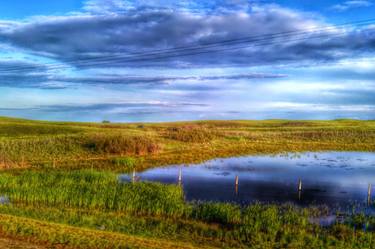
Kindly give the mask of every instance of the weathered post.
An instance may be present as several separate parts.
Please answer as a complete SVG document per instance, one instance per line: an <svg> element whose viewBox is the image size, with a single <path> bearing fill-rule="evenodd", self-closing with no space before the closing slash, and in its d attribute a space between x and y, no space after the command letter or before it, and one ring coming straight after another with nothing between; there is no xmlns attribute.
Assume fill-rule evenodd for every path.
<svg viewBox="0 0 375 249"><path fill-rule="evenodd" d="M298 186L298 200L301 200L302 192L302 181L303 180L299 179Z"/></svg>
<svg viewBox="0 0 375 249"><path fill-rule="evenodd" d="M180 168L179 171L178 179L178 183L181 187L182 183L182 168Z"/></svg>
<svg viewBox="0 0 375 249"><path fill-rule="evenodd" d="M235 178L235 194L238 195L238 191L239 179L238 174Z"/></svg>
<svg viewBox="0 0 375 249"><path fill-rule="evenodd" d="M298 191L302 191L302 181L303 180L299 179L298 186Z"/></svg>
<svg viewBox="0 0 375 249"><path fill-rule="evenodd" d="M371 183L369 184L368 185L367 200L367 204L370 205L371 205L371 195L372 187Z"/></svg>
<svg viewBox="0 0 375 249"><path fill-rule="evenodd" d="M136 179L136 172L134 168L133 170L132 179L132 183L135 183Z"/></svg>

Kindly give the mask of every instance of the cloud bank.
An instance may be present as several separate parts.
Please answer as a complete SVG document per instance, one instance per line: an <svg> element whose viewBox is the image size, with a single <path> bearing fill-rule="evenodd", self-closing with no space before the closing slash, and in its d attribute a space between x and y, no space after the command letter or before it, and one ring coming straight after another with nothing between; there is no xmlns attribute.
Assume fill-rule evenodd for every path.
<svg viewBox="0 0 375 249"><path fill-rule="evenodd" d="M80 68L113 67L180 67L185 68L204 67L253 66L286 63L300 63L304 61L315 62L336 60L352 56L354 52L358 55L372 51L375 43L375 28L371 26L356 30L334 28L312 16L275 5L265 5L254 7L251 11L221 12L191 12L181 9L135 7L127 5L125 1L108 1L107 8L101 9L97 2L92 1L86 6L87 12L64 16L42 17L0 26L0 42L38 55L42 55L66 64ZM205 49L205 44L236 40L249 37L248 42L236 43L224 43ZM288 34L271 40L269 34ZM289 35L289 31L301 31L299 35ZM312 35L306 35L305 31L319 30ZM171 48L186 48L177 50L165 50ZM101 12L94 11L96 5ZM189 49L193 45L196 49Z"/></svg>
<svg viewBox="0 0 375 249"><path fill-rule="evenodd" d="M251 113L272 110L287 113L289 109L300 113L307 109L333 112L337 110L368 111L373 115L374 76L375 64L369 60L360 64L353 61L362 58L372 58L375 45L375 25L370 23L356 26L346 25L335 25L326 18L315 13L304 12L261 1L229 0L185 1L171 1L89 0L81 10L63 15L30 17L23 20L0 20L0 114L14 112L52 118L68 113L77 116L92 115L118 115L119 119L127 115L147 117L152 114L154 119L174 113L176 120L196 115L200 118L228 117L238 118L251 118ZM351 9L372 6L370 1L359 0L343 2L331 8L337 13ZM11 93L20 98L19 105L13 107ZM33 93L32 97L27 97L29 92ZM23 103L21 91L25 97Z"/></svg>

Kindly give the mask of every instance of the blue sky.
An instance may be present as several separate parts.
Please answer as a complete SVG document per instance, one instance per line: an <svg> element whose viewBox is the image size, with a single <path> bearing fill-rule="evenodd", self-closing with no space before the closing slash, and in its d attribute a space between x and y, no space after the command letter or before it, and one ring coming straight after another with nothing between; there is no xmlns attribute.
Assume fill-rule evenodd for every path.
<svg viewBox="0 0 375 249"><path fill-rule="evenodd" d="M84 3L82 1L72 0L57 1L43 0L35 0L31 1L25 0L13 0L11 1L5 1L1 3L0 8L0 17L3 19L13 20L17 20L27 18L31 16L44 15L62 15L71 12L79 10L82 8Z"/></svg>
<svg viewBox="0 0 375 249"><path fill-rule="evenodd" d="M119 122L189 120L206 119L265 119L278 118L301 119L327 119L344 118L375 119L375 15L375 2L366 0L332 1L274 1L262 0L256 1L234 0L188 1L72 0L58 1L36 0L12 0L0 5L0 115L52 120L99 121L106 119Z"/></svg>

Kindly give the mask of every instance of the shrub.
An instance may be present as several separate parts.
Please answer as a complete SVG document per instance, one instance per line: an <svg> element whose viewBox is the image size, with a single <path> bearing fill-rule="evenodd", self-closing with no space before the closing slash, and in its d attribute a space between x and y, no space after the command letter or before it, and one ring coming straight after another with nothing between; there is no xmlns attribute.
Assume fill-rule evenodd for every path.
<svg viewBox="0 0 375 249"><path fill-rule="evenodd" d="M208 142L212 140L216 137L217 133L213 131L203 127L193 126L186 126L182 127L177 127L169 128L166 133L165 136L167 138L184 142Z"/></svg>
<svg viewBox="0 0 375 249"><path fill-rule="evenodd" d="M155 153L160 150L160 145L152 139L148 137L137 136L109 135L94 135L87 138L87 140L84 145L87 148L93 151L98 153L117 154L134 154L138 155Z"/></svg>
<svg viewBox="0 0 375 249"><path fill-rule="evenodd" d="M191 216L196 219L209 222L214 222L224 224L235 224L241 222L241 210L239 206L233 204L227 203L203 203L194 205Z"/></svg>
<svg viewBox="0 0 375 249"><path fill-rule="evenodd" d="M134 168L135 164L136 164L136 160L134 158L130 157L118 157L113 159L112 158L112 163L116 165L117 166L124 166L130 169Z"/></svg>

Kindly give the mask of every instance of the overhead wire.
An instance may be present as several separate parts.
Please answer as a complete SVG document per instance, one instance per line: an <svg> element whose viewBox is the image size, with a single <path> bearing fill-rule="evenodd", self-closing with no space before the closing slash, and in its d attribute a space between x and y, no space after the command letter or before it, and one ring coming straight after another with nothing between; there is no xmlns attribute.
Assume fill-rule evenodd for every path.
<svg viewBox="0 0 375 249"><path fill-rule="evenodd" d="M159 49L146 52L130 53L118 56L118 55L104 57L68 60L57 63L46 63L41 65L47 70L54 70L70 68L74 67L78 68L91 67L96 67L109 65L117 63L122 64L133 62L145 61L143 62L172 58L220 52L251 47L266 46L276 44L280 44L280 42L293 42L326 37L331 38L347 34L344 31L336 29L348 26L355 28L364 25L369 25L375 23L375 19L366 19L368 20L363 20L334 25L331 25L325 28L305 30L298 30L253 36L251 36L214 42L202 43L197 45L183 46L164 49ZM36 69L38 65L20 67L18 66L1 68L0 73L6 73L25 72ZM289 38L297 37L299 36L303 36L297 39L286 39ZM332 31L336 33L325 33L321 34L319 33ZM237 46L243 44L245 46Z"/></svg>

